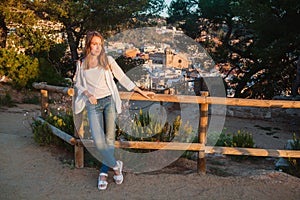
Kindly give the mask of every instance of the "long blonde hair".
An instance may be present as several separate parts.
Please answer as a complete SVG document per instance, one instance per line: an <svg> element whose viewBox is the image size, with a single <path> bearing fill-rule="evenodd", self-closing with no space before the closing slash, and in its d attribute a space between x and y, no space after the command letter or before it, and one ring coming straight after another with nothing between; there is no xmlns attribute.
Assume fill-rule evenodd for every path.
<svg viewBox="0 0 300 200"><path fill-rule="evenodd" d="M90 31L88 32L87 33L85 42L85 46L83 50L83 53L85 61L83 65L83 69L88 69L87 63L89 63L89 55L91 51L91 41L93 37L98 37L101 39L101 43L102 49L100 55L98 56L100 67L105 68L103 69L108 70L109 68L109 64L107 55L105 51L104 44L104 39L102 35L99 32L95 31Z"/></svg>

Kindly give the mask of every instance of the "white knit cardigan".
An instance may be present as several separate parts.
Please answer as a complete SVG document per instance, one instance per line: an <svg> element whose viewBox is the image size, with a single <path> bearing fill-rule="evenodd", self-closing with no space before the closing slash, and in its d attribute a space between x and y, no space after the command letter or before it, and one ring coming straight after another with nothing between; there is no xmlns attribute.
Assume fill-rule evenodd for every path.
<svg viewBox="0 0 300 200"><path fill-rule="evenodd" d="M114 81L114 76L119 82L119 83L129 91L134 90L132 89L136 86L134 82L131 81L116 62L111 56L108 56L108 60L111 70L105 70L105 77L108 87L111 92L113 100L115 101L117 113L121 113L121 101L117 86L116 85ZM77 96L75 100L74 111L75 114L82 112L85 106L85 104L88 99L84 93L83 93L86 89L87 91L86 82L86 78L85 80L82 64L84 61L82 63L78 61L77 64L76 74L75 81L75 87L77 91Z"/></svg>

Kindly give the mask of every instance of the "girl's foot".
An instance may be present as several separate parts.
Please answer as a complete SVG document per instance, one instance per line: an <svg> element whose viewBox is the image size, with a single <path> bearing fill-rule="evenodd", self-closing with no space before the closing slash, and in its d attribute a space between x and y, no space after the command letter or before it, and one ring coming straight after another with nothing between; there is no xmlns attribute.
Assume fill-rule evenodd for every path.
<svg viewBox="0 0 300 200"><path fill-rule="evenodd" d="M113 178L116 184L122 184L124 178L122 174L123 164L123 162L119 160L115 162L117 162L117 163L116 167L113 168L115 175L114 174Z"/></svg>
<svg viewBox="0 0 300 200"><path fill-rule="evenodd" d="M98 179L98 189L101 190L106 190L107 188L108 183L107 180L108 174L106 173L100 173Z"/></svg>

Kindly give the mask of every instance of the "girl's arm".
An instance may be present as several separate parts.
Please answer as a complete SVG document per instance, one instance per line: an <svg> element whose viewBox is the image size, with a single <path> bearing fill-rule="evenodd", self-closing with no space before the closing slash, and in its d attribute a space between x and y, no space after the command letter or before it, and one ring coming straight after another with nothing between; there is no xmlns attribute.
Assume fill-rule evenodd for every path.
<svg viewBox="0 0 300 200"><path fill-rule="evenodd" d="M123 86L129 91L134 90L134 91L139 93L146 98L152 98L155 94L154 92L146 91L141 90L141 89L134 84L127 76L116 62L111 56L108 56L109 63L111 67L112 72L114 76L121 84Z"/></svg>

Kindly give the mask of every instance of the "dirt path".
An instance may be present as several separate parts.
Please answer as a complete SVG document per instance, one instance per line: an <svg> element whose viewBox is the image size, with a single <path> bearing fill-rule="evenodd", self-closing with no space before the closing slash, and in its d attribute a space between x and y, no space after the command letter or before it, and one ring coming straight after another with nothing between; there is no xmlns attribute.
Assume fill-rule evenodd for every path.
<svg viewBox="0 0 300 200"><path fill-rule="evenodd" d="M125 173L125 182L121 185L115 185L110 178L107 191L99 192L96 186L98 172L95 168L71 169L70 165L62 163L58 158L60 156L52 152L50 147L40 147L33 140L31 131L27 124L24 125L24 114L27 112L38 112L38 107L29 105L18 105L18 107L8 108L0 108L0 200L35 199L271 199L300 199L300 179L272 169L272 164L275 160L251 161L247 161L240 163L228 160L226 157L220 157L212 162L208 157L208 173L204 176L197 175L195 172L195 162L185 160L181 160L165 169L156 172L139 174ZM223 170L223 176L215 175L217 170ZM244 122L249 125L242 124L241 127L247 127L252 130L249 123ZM256 138L260 135L266 136L263 132L257 134ZM229 124L226 124L230 128L234 127ZM260 126L269 126L267 123ZM276 141L279 139L271 136ZM236 119L235 123L240 124ZM228 176L224 176L226 171ZM282 145L279 141L278 145Z"/></svg>

